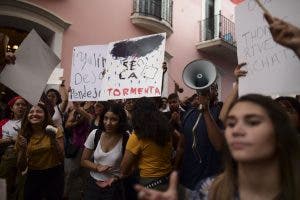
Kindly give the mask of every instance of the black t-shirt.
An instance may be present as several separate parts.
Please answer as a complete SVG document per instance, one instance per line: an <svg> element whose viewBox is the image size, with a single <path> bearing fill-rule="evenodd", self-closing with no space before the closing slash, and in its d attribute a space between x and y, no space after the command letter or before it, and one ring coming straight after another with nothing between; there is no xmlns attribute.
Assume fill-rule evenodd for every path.
<svg viewBox="0 0 300 200"><path fill-rule="evenodd" d="M214 176L220 171L221 167L220 157L220 153L215 150L209 139L205 122L203 116L201 117L196 130L196 148L194 149L192 148L193 142L193 135L192 130L200 113L199 109L194 109L187 111L182 123L182 128L185 139L185 149L183 159L183 164L181 170L180 176L180 181L183 185L192 190L195 190L196 185L202 180L208 177ZM213 118L217 123L220 128L224 127L218 118L221 108L218 104L210 107L210 112Z"/></svg>

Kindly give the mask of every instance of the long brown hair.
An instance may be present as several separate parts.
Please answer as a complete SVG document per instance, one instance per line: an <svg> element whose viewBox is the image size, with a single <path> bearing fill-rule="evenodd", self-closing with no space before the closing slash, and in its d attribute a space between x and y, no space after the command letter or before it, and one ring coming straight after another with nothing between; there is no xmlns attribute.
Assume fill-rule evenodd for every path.
<svg viewBox="0 0 300 200"><path fill-rule="evenodd" d="M296 129L292 125L285 111L275 102L270 98L265 96L254 94L250 94L242 97L234 103L232 105L230 109L239 102L250 102L260 106L267 112L268 116L271 120L274 127L274 131L276 139L276 151L278 155L281 181L281 188L280 195L278 198L286 200L296 200L300 199L300 191L299 193L300 185L300 144ZM230 154L228 146L226 145L224 154L225 166L224 172L215 179L209 193L209 199L216 200L233 200L238 190L238 186L237 182L238 176L237 171L237 163Z"/></svg>
<svg viewBox="0 0 300 200"><path fill-rule="evenodd" d="M33 133L33 129L31 124L28 119L28 115L32 107L29 109L28 109L22 121L21 126L20 134L28 140L26 141L29 141ZM52 119L49 113L49 112L46 107L45 104L40 102L40 103L37 104L38 107L42 108L43 112L44 110L45 118L42 123L42 128L44 131L47 125L51 125L54 126L53 120Z"/></svg>

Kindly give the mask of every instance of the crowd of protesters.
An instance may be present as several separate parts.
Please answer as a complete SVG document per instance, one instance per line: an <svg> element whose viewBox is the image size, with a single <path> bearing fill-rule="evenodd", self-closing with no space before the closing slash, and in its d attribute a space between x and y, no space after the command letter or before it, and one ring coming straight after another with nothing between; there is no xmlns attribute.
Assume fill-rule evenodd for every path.
<svg viewBox="0 0 300 200"><path fill-rule="evenodd" d="M134 99L100 102L68 102L67 91L63 83L58 90L53 89L47 90L37 105L30 105L24 98L12 94L9 101L1 100L0 143L1 154L0 177L6 179L7 199L43 200L76 199L94 200L99 199L161 199L166 200L189 199L281 199L296 200L300 198L300 141L299 137L300 117L300 102L294 97L280 97L275 100L262 95L251 94L238 98L237 81L224 103L218 101L218 86L215 82L207 90L181 101L177 93L170 94L167 98L153 98L145 97ZM281 32L278 26L292 27L288 31L299 30L277 19L265 14L275 41L293 49L298 56L300 35ZM234 72L236 79L248 73L242 70L244 63L237 66ZM3 62L10 63L14 62L13 55L6 56ZM295 42L291 44L285 41L285 37ZM224 164L220 161L224 154Z"/></svg>
<svg viewBox="0 0 300 200"><path fill-rule="evenodd" d="M239 174L236 167L247 170L249 166L245 166L243 162L239 162L239 154L233 154L234 150L238 151L240 146L230 146L230 139L237 137L244 137L245 133L239 130L228 131L238 123L241 109L247 113L247 104L257 104L265 109L272 102L272 107L265 111L270 117L284 115L280 119L285 125L274 121L273 128L280 132L275 132L274 144L283 145L277 138L281 138L281 131L290 130L291 138L288 142L294 153L295 157L299 156L299 140L296 136L300 126L300 104L296 98L290 97L280 97L274 100L259 95L247 96L237 101L236 106L231 106L237 97L237 85L235 85L224 104L218 101L217 85L213 84L207 92L200 95L196 94L182 101L176 93L170 94L167 99L167 104L163 105L164 98L141 98L122 101L92 102L70 102L68 108L60 106L67 101L64 85L59 91L52 89L45 93L49 101L41 101L38 105L32 106L19 96L12 97L7 104L6 113L1 120L1 153L0 176L6 179L8 199L137 199L137 192L133 189L135 184L141 184L144 189L166 191L168 187L170 175L175 169L178 173L179 183L176 187L176 199L205 199L204 185L211 185L214 195L214 199L218 199L223 193L224 184L231 186L225 195L245 195L236 193L236 179ZM292 166L300 166L291 158L292 162L286 161L285 166L291 166L290 171L295 177L295 181L285 180L292 188L298 185L297 175ZM248 119L243 119L250 128L262 123L260 117L250 115ZM221 160L222 151L233 153L229 158L236 161L232 164L223 166ZM234 73L237 78L246 74L241 68L242 64L237 67ZM278 197L294 194L277 193ZM47 111L54 106L54 112ZM282 155L287 156L288 148ZM273 151L277 153L272 146Z"/></svg>

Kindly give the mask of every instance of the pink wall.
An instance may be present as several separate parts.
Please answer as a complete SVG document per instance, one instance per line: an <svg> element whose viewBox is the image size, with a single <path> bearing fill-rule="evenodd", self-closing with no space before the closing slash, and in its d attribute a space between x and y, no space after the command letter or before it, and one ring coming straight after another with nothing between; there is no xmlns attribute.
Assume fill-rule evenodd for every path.
<svg viewBox="0 0 300 200"><path fill-rule="evenodd" d="M130 17L132 9L132 0L112 1L108 1L90 0L85 3L80 0L51 1L45 0L29 0L31 2L41 6L53 12L58 16L71 23L71 26L64 32L62 55L62 66L65 70L64 74L67 83L69 80L71 70L72 50L74 46L98 44L107 44L108 42L149 34L145 31L132 25L131 26Z"/></svg>
<svg viewBox="0 0 300 200"><path fill-rule="evenodd" d="M222 0L221 5L222 15L223 15L227 18L234 22L235 18L234 20L234 14L235 4L230 1L232 0Z"/></svg>
<svg viewBox="0 0 300 200"><path fill-rule="evenodd" d="M132 10L132 0L113 0L107 1L91 0L84 2L81 0L66 0L62 1L56 0L28 0L46 9L67 21L71 22L71 26L64 32L62 55L62 66L65 70L64 78L69 82L72 54L72 48L79 45L98 44L105 44L109 42L144 35L151 34L151 32L135 26L130 21L130 17ZM173 5L173 29L174 33L167 39L166 49L173 57L168 65L169 81L169 93L174 90L173 78L185 91L180 97L190 95L195 92L185 87L182 81L182 70L187 64L195 59L203 57L210 59L218 66L224 69L226 78L222 78L222 86L224 90L222 97L225 95L232 84L232 67L230 63L220 59L203 55L196 50L196 45L199 40L199 22L201 15L201 0L184 0L186 1L176 0Z"/></svg>
<svg viewBox="0 0 300 200"><path fill-rule="evenodd" d="M170 37L167 42L167 46L170 54L174 56L171 60L168 72L169 76L175 79L184 90L185 91L181 97L188 95L191 95L194 91L186 87L182 81L182 72L185 66L190 62L200 57L196 48L196 44L199 39L199 22L201 15L201 0L195 0L193 1L174 1L173 13L173 27L174 33ZM169 92L173 91L174 84L171 78L169 78Z"/></svg>

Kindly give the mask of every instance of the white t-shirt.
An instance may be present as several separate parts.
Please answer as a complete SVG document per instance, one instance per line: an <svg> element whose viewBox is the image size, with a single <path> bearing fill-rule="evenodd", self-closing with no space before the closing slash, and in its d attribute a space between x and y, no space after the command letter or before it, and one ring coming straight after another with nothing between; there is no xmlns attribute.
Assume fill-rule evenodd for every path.
<svg viewBox="0 0 300 200"><path fill-rule="evenodd" d="M20 130L21 126L21 120L10 120L6 122L2 127L2 139L15 138L17 138L18 132Z"/></svg>
<svg viewBox="0 0 300 200"><path fill-rule="evenodd" d="M103 152L101 147L101 143L102 133L94 153L94 163L110 166L112 167L112 171L99 173L100 172L91 171L90 174L95 180L102 180L102 181L106 180L115 176L120 176L120 166L122 158L122 140L123 138L120 139L116 145L111 151L107 152ZM87 148L93 150L94 148L94 139L96 131L96 129L89 134L89 135L84 145Z"/></svg>
<svg viewBox="0 0 300 200"><path fill-rule="evenodd" d="M62 117L60 111L58 110L58 106L59 106L61 105L57 105L54 107L54 111L55 111L52 117L52 119L55 125L62 127Z"/></svg>

